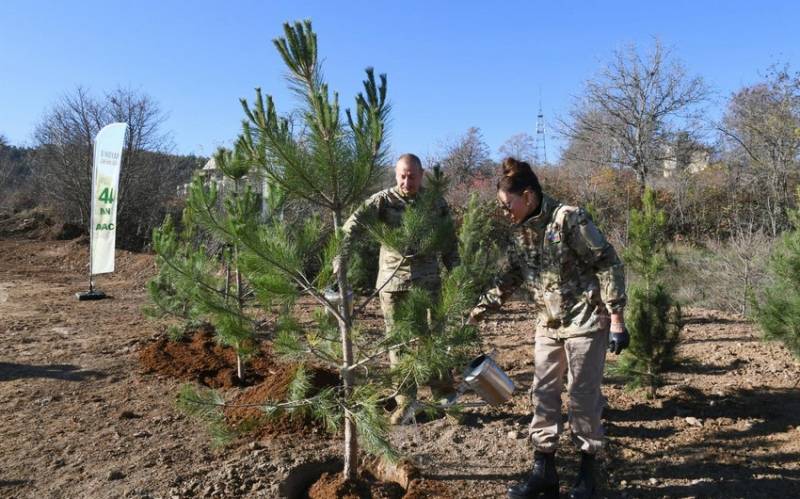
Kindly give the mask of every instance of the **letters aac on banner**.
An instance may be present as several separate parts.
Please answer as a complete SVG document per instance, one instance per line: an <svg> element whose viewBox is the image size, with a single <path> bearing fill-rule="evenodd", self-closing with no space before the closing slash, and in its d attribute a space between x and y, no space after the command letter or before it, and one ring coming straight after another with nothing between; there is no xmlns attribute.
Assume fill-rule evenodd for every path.
<svg viewBox="0 0 800 499"><path fill-rule="evenodd" d="M90 258L90 275L114 272L114 267L116 224L117 196L123 144L127 127L127 123L114 123L106 126L100 130L95 139L92 191L92 214Z"/></svg>

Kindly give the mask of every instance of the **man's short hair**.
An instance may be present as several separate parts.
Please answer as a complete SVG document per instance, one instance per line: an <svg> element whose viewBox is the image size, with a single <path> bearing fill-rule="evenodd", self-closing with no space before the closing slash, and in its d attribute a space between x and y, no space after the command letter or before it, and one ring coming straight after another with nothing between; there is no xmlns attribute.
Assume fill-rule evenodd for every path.
<svg viewBox="0 0 800 499"><path fill-rule="evenodd" d="M405 153L398 158L398 162L403 161L415 166L421 170L423 170L422 162L419 157L414 154L410 153Z"/></svg>

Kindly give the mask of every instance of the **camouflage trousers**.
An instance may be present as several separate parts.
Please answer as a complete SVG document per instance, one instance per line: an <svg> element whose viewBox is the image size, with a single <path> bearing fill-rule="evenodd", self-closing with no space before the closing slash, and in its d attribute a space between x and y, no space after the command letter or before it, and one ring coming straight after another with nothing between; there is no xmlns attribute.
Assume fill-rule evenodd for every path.
<svg viewBox="0 0 800 499"><path fill-rule="evenodd" d="M536 335L534 351L534 378L532 392L533 418L530 427L530 433L535 449L544 452L552 452L556 450L562 429L561 400L565 371L567 375L567 390L569 398L568 417L573 441L582 451L593 454L602 448L604 432L601 419L604 402L601 390L608 336L605 329L588 336L573 337L560 340L541 335Z"/></svg>
<svg viewBox="0 0 800 499"><path fill-rule="evenodd" d="M406 291L382 292L381 291L379 296L387 334L389 334L394 323L394 319L396 311L407 295ZM451 394L455 391L451 375L449 373L443 376L429 380L428 385L431 390L434 401L438 400ZM407 385L398 396L395 397L399 406L403 406L416 399L417 393L417 386L412 383ZM398 349L389 351L390 364L392 367L396 366L404 355L412 354L414 353L406 349Z"/></svg>

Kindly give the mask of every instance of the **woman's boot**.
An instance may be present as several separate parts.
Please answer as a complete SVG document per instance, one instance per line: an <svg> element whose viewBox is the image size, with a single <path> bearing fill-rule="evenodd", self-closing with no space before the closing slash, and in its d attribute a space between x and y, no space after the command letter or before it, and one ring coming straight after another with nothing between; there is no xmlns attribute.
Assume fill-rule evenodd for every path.
<svg viewBox="0 0 800 499"><path fill-rule="evenodd" d="M595 455L582 452L579 472L574 485L569 495L570 499L588 499L596 496L595 463Z"/></svg>
<svg viewBox="0 0 800 499"><path fill-rule="evenodd" d="M546 499L557 499L559 495L559 481L555 466L554 453L545 453L537 451L534 454L533 468L529 477L524 481L509 487L507 491L508 498L513 499L533 499L542 497Z"/></svg>

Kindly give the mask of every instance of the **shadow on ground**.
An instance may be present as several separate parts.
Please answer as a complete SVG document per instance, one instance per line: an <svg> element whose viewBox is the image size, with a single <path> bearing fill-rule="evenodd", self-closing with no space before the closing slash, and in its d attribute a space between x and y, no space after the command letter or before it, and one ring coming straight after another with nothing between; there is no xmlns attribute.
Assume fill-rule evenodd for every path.
<svg viewBox="0 0 800 499"><path fill-rule="evenodd" d="M83 370L78 366L66 364L38 365L29 365L13 363L0 362L0 381L8 381L20 379L43 378L57 379L67 381L83 381L89 379L97 379L105 377L107 375L99 371Z"/></svg>
<svg viewBox="0 0 800 499"><path fill-rule="evenodd" d="M619 470L616 480L657 480L652 486L629 491L638 497L800 497L800 468L786 465L800 462L800 452L777 453L769 450L777 445L775 435L791 433L800 422L800 391L791 388L753 389L740 389L724 395L712 395L686 386L681 392L658 405L638 404L626 410L608 408L606 414L608 434L612 438L608 449L609 469ZM614 438L660 439L669 444L671 436L681 430L682 418L690 415L703 421L704 445L698 446L696 441L691 440L665 450L649 453L638 450L645 456L633 462L621 458L621 450L627 447L623 441ZM658 428L626 425L619 423L656 422L663 420L666 424ZM725 420L727 424L717 426L716 419ZM688 483L684 485L674 485L675 480ZM673 483L660 485L665 480Z"/></svg>

